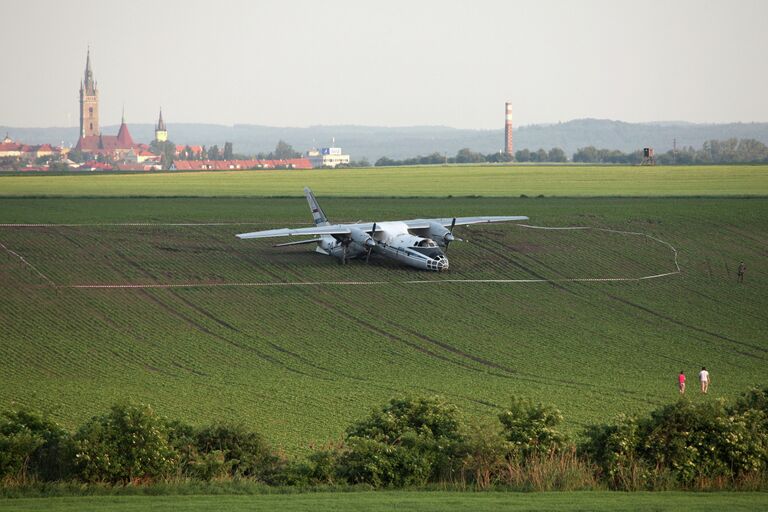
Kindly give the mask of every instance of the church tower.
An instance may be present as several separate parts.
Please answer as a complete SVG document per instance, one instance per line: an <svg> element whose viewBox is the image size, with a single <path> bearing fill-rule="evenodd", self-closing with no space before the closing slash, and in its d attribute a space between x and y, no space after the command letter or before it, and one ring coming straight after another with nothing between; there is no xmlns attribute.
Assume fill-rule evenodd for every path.
<svg viewBox="0 0 768 512"><path fill-rule="evenodd" d="M80 92L80 137L100 135L98 104L98 91L93 76L90 59L90 49L88 49L84 79L81 83Z"/></svg>
<svg viewBox="0 0 768 512"><path fill-rule="evenodd" d="M159 142L166 142L168 139L168 133L162 115L162 109L160 109L159 117L157 125L155 131L155 140Z"/></svg>

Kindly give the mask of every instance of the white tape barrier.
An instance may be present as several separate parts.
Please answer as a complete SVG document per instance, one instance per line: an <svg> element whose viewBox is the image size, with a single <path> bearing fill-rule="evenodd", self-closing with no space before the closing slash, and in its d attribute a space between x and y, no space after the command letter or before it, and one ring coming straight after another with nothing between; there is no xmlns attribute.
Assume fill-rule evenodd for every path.
<svg viewBox="0 0 768 512"><path fill-rule="evenodd" d="M681 273L676 248L666 241L644 233L586 226L552 227L515 224L523 228L555 231L578 230L592 230L619 234L645 237L668 247L674 256L675 271L638 277L594 278L530 279L451 279L429 280L379 281L327 281L305 282L251 282L217 283L141 284L89 284L57 285L20 255L0 243L0 247L19 259L50 285L57 288L96 289L155 289L217 287L274 287L297 286L376 286L392 284L416 284L489 283L507 284L518 283L556 283L579 282L635 282L666 277ZM238 225L225 223L193 224L174 224L41 224L0 224L0 227L98 226L209 226Z"/></svg>

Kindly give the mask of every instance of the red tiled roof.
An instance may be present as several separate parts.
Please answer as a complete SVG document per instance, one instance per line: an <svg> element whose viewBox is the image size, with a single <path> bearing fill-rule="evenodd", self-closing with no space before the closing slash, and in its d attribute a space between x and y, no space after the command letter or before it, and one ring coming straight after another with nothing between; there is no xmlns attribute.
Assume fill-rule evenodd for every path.
<svg viewBox="0 0 768 512"><path fill-rule="evenodd" d="M113 151L116 150L127 150L134 147L131 137L126 128L123 134L123 140L120 140L120 135L116 136L100 135L80 137L74 149L90 152L95 152L99 150ZM126 140L129 141L126 145Z"/></svg>
<svg viewBox="0 0 768 512"><path fill-rule="evenodd" d="M259 168L264 169L287 168L304 169L313 169L309 160L305 158L297 158L299 159L275 160L192 160L188 161L182 160L177 160L173 163L177 170L240 170L255 169Z"/></svg>
<svg viewBox="0 0 768 512"><path fill-rule="evenodd" d="M123 122L120 127L118 132L117 139L118 143L122 144L121 148L129 148L134 146L134 143L128 129L127 125Z"/></svg>
<svg viewBox="0 0 768 512"><path fill-rule="evenodd" d="M9 142L11 143L0 143L0 151L20 151L22 147L23 146L14 142Z"/></svg>

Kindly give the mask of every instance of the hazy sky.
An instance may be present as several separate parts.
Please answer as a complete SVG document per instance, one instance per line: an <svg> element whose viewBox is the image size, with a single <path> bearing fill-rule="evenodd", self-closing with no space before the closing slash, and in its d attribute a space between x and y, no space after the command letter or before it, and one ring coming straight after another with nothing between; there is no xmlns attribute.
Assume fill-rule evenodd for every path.
<svg viewBox="0 0 768 512"><path fill-rule="evenodd" d="M768 121L768 0L560 1L468 0L303 1L297 0L261 1L231 0L205 1L4 1L0 43L3 64L0 85L0 126L77 126L78 91L88 44L100 91L101 125L117 123L124 103L128 123L153 122L161 105L167 122L243 123L282 126L353 124L388 126L443 125L464 128L501 128L505 100L514 103L515 125L554 122L586 117L631 121L680 120L697 122Z"/></svg>

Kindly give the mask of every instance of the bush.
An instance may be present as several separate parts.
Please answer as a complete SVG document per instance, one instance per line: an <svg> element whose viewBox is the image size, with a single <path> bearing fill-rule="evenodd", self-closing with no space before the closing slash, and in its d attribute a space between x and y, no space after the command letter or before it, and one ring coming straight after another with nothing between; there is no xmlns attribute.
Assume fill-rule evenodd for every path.
<svg viewBox="0 0 768 512"><path fill-rule="evenodd" d="M71 467L71 444L69 434L59 425L36 412L22 409L3 412L0 421L0 479L12 479L22 482L27 481L30 477L45 480L53 480L68 477Z"/></svg>
<svg viewBox="0 0 768 512"><path fill-rule="evenodd" d="M150 407L145 405L121 404L112 407L106 415L94 417L79 429L74 438L76 465L80 477L87 482L102 482L121 483L152 480L167 476L178 464L178 455L169 442L167 423L156 415Z"/></svg>
<svg viewBox="0 0 768 512"><path fill-rule="evenodd" d="M679 484L689 487L712 481L735 482L740 479L750 479L765 472L768 459L768 433L765 429L765 415L761 410L747 407L748 398L739 406L729 408L722 399L711 403L694 404L685 399L652 412L650 417L640 420L633 418L622 418L616 425L591 427L587 431L583 449L595 461L614 488L632 490L642 488L654 489L665 488Z"/></svg>
<svg viewBox="0 0 768 512"><path fill-rule="evenodd" d="M513 398L511 405L508 409L498 415L503 427L503 433L508 441L512 443L515 453L521 460L535 454L551 454L565 447L567 443L567 437L555 428L563 421L562 415L558 409L540 404L534 404L530 401Z"/></svg>
<svg viewBox="0 0 768 512"><path fill-rule="evenodd" d="M273 481L280 468L280 459L274 455L260 434L248 430L242 425L217 424L199 430L195 435L195 446L198 454L191 464L193 472L204 478L208 479L218 476L228 475L234 477L246 477L257 478L269 483Z"/></svg>
<svg viewBox="0 0 768 512"><path fill-rule="evenodd" d="M378 487L387 486L398 487L424 484L431 480L452 478L460 463L458 450L463 439L461 435L457 409L438 397L407 397L392 399L381 411L374 411L369 417L354 424L348 429L346 438L348 449L339 459L339 473L351 483L364 483Z"/></svg>

